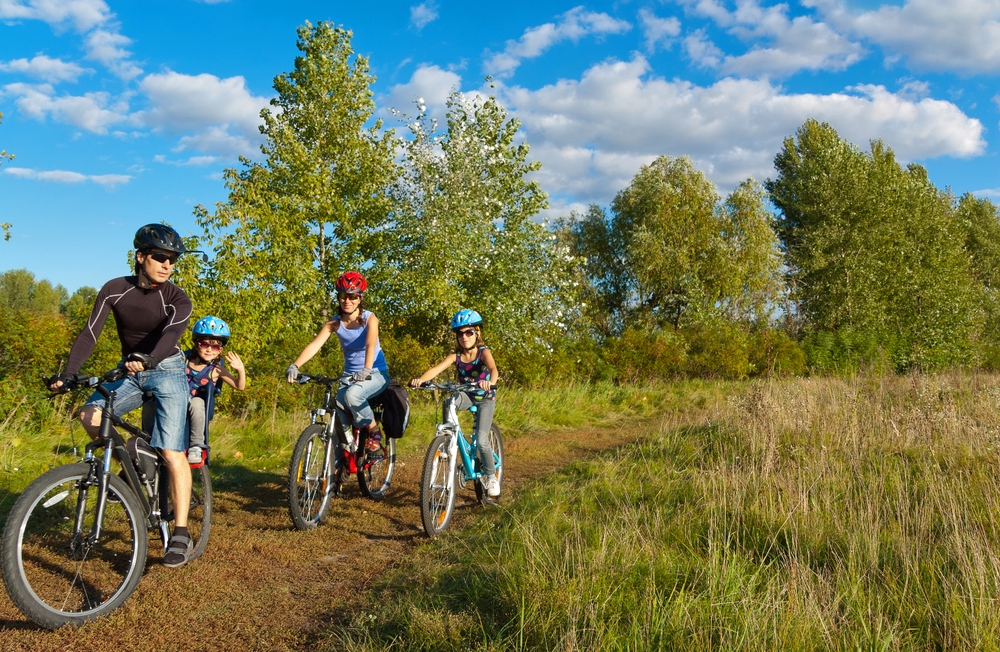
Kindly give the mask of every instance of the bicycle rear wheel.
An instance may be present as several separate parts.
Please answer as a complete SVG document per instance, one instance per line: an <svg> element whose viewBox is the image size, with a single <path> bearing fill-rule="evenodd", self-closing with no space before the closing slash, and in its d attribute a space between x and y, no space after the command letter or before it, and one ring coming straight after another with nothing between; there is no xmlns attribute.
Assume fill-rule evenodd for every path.
<svg viewBox="0 0 1000 652"><path fill-rule="evenodd" d="M357 475L361 491L363 495L375 501L381 501L389 492L394 471L396 453L395 446L395 440L384 435L378 451L366 451Z"/></svg>
<svg viewBox="0 0 1000 652"><path fill-rule="evenodd" d="M145 518L138 500L124 481L112 474L109 479L108 495L100 537L96 542L89 540L94 531L99 490L96 481L89 482L90 464L78 463L52 469L33 481L17 500L8 517L2 538L2 573L5 587L17 608L36 624L52 629L68 625L73 626L106 615L123 604L139 584L145 566L148 541ZM74 523L79 519L81 528L75 532Z"/></svg>
<svg viewBox="0 0 1000 652"><path fill-rule="evenodd" d="M492 423L489 434L489 439L495 458L495 477L500 485L502 491L502 486L504 471L504 445L502 436L499 428L496 423ZM499 498L489 498L483 481L477 480L475 483L475 488L477 499L481 504L492 504L498 501ZM481 463L477 458L476 463L477 470L479 470ZM484 476L483 480L487 480Z"/></svg>
<svg viewBox="0 0 1000 652"><path fill-rule="evenodd" d="M314 528L324 520L329 510L332 499L331 474L334 462L328 458L328 443L324 435L325 427L320 424L313 424L306 428L300 436L294 449L289 467L288 492L288 501L290 514L296 528L302 530Z"/></svg>
<svg viewBox="0 0 1000 652"><path fill-rule="evenodd" d="M435 438L428 449L423 466L420 490L420 501L422 521L427 536L432 537L438 535L449 527L454 510L455 497L457 490L455 477L449 477L449 436L443 435Z"/></svg>

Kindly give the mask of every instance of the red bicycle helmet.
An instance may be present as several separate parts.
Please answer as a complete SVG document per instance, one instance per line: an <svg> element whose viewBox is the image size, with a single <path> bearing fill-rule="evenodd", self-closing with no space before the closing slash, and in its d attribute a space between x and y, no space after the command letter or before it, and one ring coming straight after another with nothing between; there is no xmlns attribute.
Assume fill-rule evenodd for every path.
<svg viewBox="0 0 1000 652"><path fill-rule="evenodd" d="M360 273L354 272L346 272L339 277L336 283L336 291L340 293L349 294L361 294L366 290L367 286L365 278Z"/></svg>

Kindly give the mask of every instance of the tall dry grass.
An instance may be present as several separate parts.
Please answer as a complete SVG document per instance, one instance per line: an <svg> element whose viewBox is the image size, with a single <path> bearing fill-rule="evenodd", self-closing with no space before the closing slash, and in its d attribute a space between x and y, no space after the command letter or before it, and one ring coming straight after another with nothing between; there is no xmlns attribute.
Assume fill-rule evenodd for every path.
<svg viewBox="0 0 1000 652"><path fill-rule="evenodd" d="M556 476L522 491L510 509L432 545L364 608L378 616L331 633L330 646L349 649L738 650L987 650L1000 648L1000 486L998 461L1000 378L988 375L955 374L931 376L831 378L752 382L723 402L667 412L642 443L597 461L573 465Z"/></svg>

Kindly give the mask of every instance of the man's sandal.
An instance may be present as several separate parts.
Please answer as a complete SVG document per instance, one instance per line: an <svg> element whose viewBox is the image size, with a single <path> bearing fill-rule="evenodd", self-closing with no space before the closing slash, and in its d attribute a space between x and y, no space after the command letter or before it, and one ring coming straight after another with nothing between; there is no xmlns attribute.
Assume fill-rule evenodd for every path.
<svg viewBox="0 0 1000 652"><path fill-rule="evenodd" d="M191 537L182 535L173 535L170 540L166 551L163 558L162 565L168 568L176 568L185 565L190 560L193 549Z"/></svg>

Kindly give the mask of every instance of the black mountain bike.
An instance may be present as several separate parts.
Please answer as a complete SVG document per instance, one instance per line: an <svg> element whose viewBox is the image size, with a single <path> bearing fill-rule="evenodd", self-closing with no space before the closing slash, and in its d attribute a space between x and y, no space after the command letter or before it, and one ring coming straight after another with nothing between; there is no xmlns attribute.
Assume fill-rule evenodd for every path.
<svg viewBox="0 0 1000 652"><path fill-rule="evenodd" d="M395 441L384 433L377 451L366 451L364 434L352 424L343 427L335 408L336 386L350 382L351 374L346 374L337 378L300 374L295 382L299 384L314 383L326 386L322 407L311 411L311 423L301 434L295 446L289 466L288 497L290 515L297 529L304 530L316 527L326 518L334 495L341 494L345 474L356 474L361 491L364 496L376 501L382 500L389 492L394 472L396 454ZM379 395L368 400L377 422L381 422L382 406Z"/></svg>
<svg viewBox="0 0 1000 652"><path fill-rule="evenodd" d="M113 414L115 393L104 386L123 378L128 372L120 366L100 378L77 375L63 385L66 392L76 388L93 388L105 398L98 439L86 445L84 458L79 462L56 467L35 479L16 500L3 530L0 557L3 580L11 599L21 612L38 625L52 629L68 625L73 626L106 615L121 606L135 590L143 574L149 548L148 530L158 531L164 552L168 544L173 516L167 467L158 454L148 445L150 435ZM205 552L211 527L212 497L208 466L192 469L193 484L188 529L194 545L192 561ZM141 354L132 354L129 359L142 361L151 369L151 359ZM111 470L112 460L117 460L123 469L120 476ZM128 444L116 428L134 435ZM95 450L104 447L103 455L95 455Z"/></svg>

